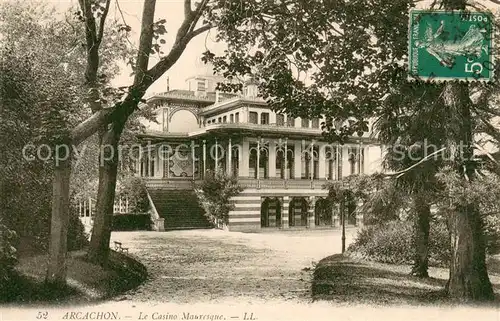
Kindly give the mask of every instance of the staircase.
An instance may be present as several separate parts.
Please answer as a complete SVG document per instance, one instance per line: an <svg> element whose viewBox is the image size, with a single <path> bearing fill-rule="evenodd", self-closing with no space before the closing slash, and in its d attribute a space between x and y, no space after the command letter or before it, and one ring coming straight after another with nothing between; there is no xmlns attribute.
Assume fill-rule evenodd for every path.
<svg viewBox="0 0 500 321"><path fill-rule="evenodd" d="M165 230L196 229L205 229L213 227L204 215L204 210L200 207L196 194L191 190L157 189L149 189L148 191L160 217L164 219L164 224Z"/></svg>

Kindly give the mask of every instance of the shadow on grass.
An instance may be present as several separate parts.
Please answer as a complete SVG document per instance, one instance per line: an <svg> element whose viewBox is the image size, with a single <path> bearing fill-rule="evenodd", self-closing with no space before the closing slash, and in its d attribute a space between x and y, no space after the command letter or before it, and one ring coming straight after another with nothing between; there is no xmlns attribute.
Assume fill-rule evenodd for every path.
<svg viewBox="0 0 500 321"><path fill-rule="evenodd" d="M92 264L86 260L84 251L70 253L67 263L67 285L56 287L45 284L45 276L47 265L47 255L32 256L21 258L19 264L10 276L9 281L0 283L0 303L12 305L76 305L105 300L135 288L147 279L147 271L144 265L132 258L123 254L111 251L108 264L105 268Z"/></svg>
<svg viewBox="0 0 500 321"><path fill-rule="evenodd" d="M412 276L399 270L388 264L382 264L360 261L354 261L339 254L328 257L319 262L315 270L312 285L313 300L326 300L356 304L364 304L387 305L399 304L422 305L455 305L447 299L444 289L447 280L431 278L420 278ZM499 301L498 296L496 302L486 304L486 306L497 306Z"/></svg>

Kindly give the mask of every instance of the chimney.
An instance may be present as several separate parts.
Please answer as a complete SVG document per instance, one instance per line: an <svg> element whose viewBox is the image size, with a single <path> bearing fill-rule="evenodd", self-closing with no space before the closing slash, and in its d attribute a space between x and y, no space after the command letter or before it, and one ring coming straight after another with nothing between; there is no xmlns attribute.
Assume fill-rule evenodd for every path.
<svg viewBox="0 0 500 321"><path fill-rule="evenodd" d="M167 76L167 92L171 91L170 90L169 85L169 76Z"/></svg>

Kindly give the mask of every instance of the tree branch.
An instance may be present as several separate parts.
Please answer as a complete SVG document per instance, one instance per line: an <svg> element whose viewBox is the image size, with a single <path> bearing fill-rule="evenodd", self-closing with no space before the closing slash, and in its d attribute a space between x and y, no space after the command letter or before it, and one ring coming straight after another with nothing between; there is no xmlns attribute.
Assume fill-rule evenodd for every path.
<svg viewBox="0 0 500 321"><path fill-rule="evenodd" d="M192 15L193 11L191 9L191 0L184 0L184 9L185 19L187 19Z"/></svg>
<svg viewBox="0 0 500 321"><path fill-rule="evenodd" d="M201 27L197 29L192 31L188 37L191 39L206 31L207 31L214 27L210 24L206 24L208 25L201 26Z"/></svg>
<svg viewBox="0 0 500 321"><path fill-rule="evenodd" d="M111 0L107 0L106 3L105 9L100 19L99 29L98 32L97 39L97 43L100 44L102 40L104 32L104 28L106 19L108 14Z"/></svg>
<svg viewBox="0 0 500 321"><path fill-rule="evenodd" d="M140 83L144 81L144 77L147 76L147 71L152 44L153 34L154 13L155 13L156 0L145 0L143 10L141 30L138 52L136 68L136 72L134 80L134 85L138 85Z"/></svg>

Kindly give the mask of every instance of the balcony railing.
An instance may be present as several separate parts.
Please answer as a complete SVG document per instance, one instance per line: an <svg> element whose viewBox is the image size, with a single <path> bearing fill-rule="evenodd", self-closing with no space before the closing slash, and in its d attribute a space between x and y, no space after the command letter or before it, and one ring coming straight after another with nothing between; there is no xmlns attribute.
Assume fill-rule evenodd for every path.
<svg viewBox="0 0 500 321"><path fill-rule="evenodd" d="M238 182L242 187L252 189L322 189L325 184L330 181L323 179L308 180L310 179L288 179L286 180L277 178L265 179L242 178L238 178ZM184 189L189 190L194 188L194 185L202 181L198 179L194 181L191 179L176 179L154 178L145 178L146 185L148 188L159 189Z"/></svg>

